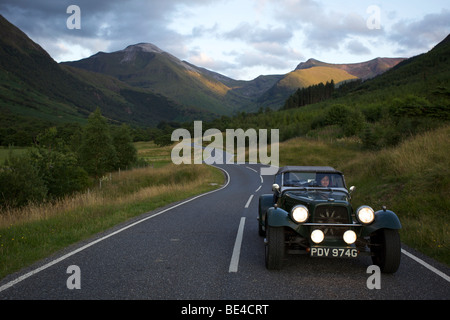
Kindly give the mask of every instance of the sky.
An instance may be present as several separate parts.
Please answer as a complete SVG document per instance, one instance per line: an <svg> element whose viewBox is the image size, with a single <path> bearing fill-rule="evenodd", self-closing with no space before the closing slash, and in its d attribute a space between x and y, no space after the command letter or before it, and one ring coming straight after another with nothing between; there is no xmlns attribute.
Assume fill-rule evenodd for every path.
<svg viewBox="0 0 450 320"><path fill-rule="evenodd" d="M388 1L372 0L153 0L0 0L0 14L22 30L34 41L43 47L57 62L79 60L101 52L114 52L138 43L151 43L181 59L238 80L252 80L260 75L285 74L295 69L298 64L311 58L330 63L354 63L366 61L379 57L410 57L429 51L450 33L450 0L392 0ZM80 10L78 16L76 11L66 9L75 4Z"/></svg>

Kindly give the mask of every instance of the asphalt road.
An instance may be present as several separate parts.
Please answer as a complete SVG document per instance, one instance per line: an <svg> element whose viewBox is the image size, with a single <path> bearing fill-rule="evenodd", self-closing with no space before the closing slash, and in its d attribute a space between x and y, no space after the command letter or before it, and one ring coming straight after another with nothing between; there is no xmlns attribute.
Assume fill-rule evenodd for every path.
<svg viewBox="0 0 450 320"><path fill-rule="evenodd" d="M257 230L258 195L271 192L272 177L259 175L260 166L251 164L220 165L227 171L228 183L220 190L144 214L139 218L116 227L85 242L75 245L16 274L8 276L0 282L0 300L82 299L195 300L245 300L249 301L318 299L333 300L355 299L446 300L450 299L450 269L404 246L400 268L394 275L381 274L381 289L369 289L366 284L371 274L366 272L371 263L370 257L360 257L353 259L312 258L305 256L289 256L281 271L268 271L264 264L264 243ZM68 271L69 266L77 266L79 272ZM80 288L68 289L68 281L70 286L79 284Z"/></svg>

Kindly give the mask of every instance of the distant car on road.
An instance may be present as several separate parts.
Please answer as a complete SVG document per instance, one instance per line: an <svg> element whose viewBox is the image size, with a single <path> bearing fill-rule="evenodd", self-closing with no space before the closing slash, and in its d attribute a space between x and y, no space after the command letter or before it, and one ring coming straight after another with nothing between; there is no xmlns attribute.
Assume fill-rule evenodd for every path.
<svg viewBox="0 0 450 320"><path fill-rule="evenodd" d="M374 264L378 265L383 273L395 273L400 265L401 247L399 232L401 224L396 214L384 207L376 212L369 206L364 205L354 210L350 201L354 186L347 189L343 174L331 167L301 166L289 166L280 168L275 176L272 188L274 194L267 194L260 196L258 218L259 234L265 237L265 261L267 269L281 269L286 254L307 254L312 257L349 258L355 258L361 255L371 255Z"/></svg>

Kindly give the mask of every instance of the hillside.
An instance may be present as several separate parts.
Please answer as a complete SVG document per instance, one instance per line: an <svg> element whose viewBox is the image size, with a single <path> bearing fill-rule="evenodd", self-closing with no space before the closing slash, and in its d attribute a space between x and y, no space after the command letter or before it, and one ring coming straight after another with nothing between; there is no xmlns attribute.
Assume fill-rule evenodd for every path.
<svg viewBox="0 0 450 320"><path fill-rule="evenodd" d="M299 107L291 104L288 110L258 112L257 114L241 115L230 119L226 122L226 126L246 129L251 128L280 128L280 141L300 136L334 139L350 137L359 143L361 147L369 149L380 149L395 145L409 137L441 126L450 120L450 41L448 37L428 52L405 60L391 69L376 77L365 81L341 85L331 96L320 102ZM210 125L223 130L223 126L217 121ZM325 66L315 66L310 68L304 68L299 70L314 70ZM290 98L295 98L296 92ZM274 92L270 97L275 97Z"/></svg>
<svg viewBox="0 0 450 320"><path fill-rule="evenodd" d="M66 65L107 75L112 76L136 88L149 89L167 97L186 107L194 106L206 111L221 114L231 114L233 110L223 100L230 88L221 82L200 72L195 66L188 64L165 52L151 44L143 43L130 46L120 51L109 53L100 52L88 58L79 61L63 63Z"/></svg>
<svg viewBox="0 0 450 320"><path fill-rule="evenodd" d="M200 118L209 119L213 118L209 113L190 108L182 107L166 97L148 90L138 89L107 75L84 71L60 65L51 58L48 53L21 31L0 15L0 145L13 144L17 145L30 144L38 132L43 128L60 123L78 122L84 123L88 115L99 106L104 115L114 122L125 122L133 124L155 126L161 121L185 121Z"/></svg>
<svg viewBox="0 0 450 320"><path fill-rule="evenodd" d="M355 90L355 94L366 92L373 92L389 86L392 87L389 94L392 95L398 95L405 91L426 97L434 101L443 100L445 103L450 96L450 34L447 37L428 52L403 61L382 75L364 83L360 87Z"/></svg>
<svg viewBox="0 0 450 320"><path fill-rule="evenodd" d="M202 68L181 60L150 43L140 43L135 45L131 45L123 50L110 53L100 52L88 58L77 61L66 62L62 64L111 76L136 88L148 89L167 97L185 107L195 107L201 110L219 115L230 115L237 111L246 111L256 109L255 103L256 99L276 83L282 77L276 75L262 76L250 81L235 80L215 72Z"/></svg>
<svg viewBox="0 0 450 320"><path fill-rule="evenodd" d="M314 59L310 59L305 62L300 63L295 70L285 75L271 88L265 93L259 97L258 101L261 105L275 109L279 109L293 92L300 88L304 88L321 83L331 82L332 79L336 85L345 81L357 79L366 80L382 74L404 60L404 58L377 58L366 62L346 64L332 64L319 61Z"/></svg>
<svg viewBox="0 0 450 320"><path fill-rule="evenodd" d="M346 64L332 64L323 62L313 59L309 59L308 61L300 63L295 70L304 70L316 67L326 67L343 70L352 75L360 79L365 80L372 78L381 74L385 72L399 63L405 60L405 58L377 58L366 62Z"/></svg>
<svg viewBox="0 0 450 320"><path fill-rule="evenodd" d="M194 107L221 115L230 115L236 111L254 111L262 106L274 109L280 108L289 95L299 88L332 80L336 83L357 78L366 79L380 74L404 59L379 58L367 62L352 64L329 64L312 59L298 65L296 69L285 75L270 75L262 76L250 81L235 80L225 76L180 60L172 55L149 43L140 43L115 52L109 53L100 52L86 59L63 63L66 65L112 76L134 87L149 89L168 97L181 105Z"/></svg>
<svg viewBox="0 0 450 320"><path fill-rule="evenodd" d="M332 65L310 60L286 75L262 75L251 81L236 80L181 60L151 44L145 43L130 46L120 51L109 53L100 52L83 60L58 64L42 48L0 15L0 145L28 145L43 128L62 123L84 123L88 115L98 107L102 110L102 114L112 122L123 122L142 127L148 126L155 127L161 122L190 122L194 120L209 120L242 112L254 112L263 107L279 109L287 98L299 87L332 79L335 83L356 77L349 72L356 69L345 65ZM373 64L380 65L382 60L376 59L371 62L358 64L359 70L357 77L365 77L374 70Z"/></svg>

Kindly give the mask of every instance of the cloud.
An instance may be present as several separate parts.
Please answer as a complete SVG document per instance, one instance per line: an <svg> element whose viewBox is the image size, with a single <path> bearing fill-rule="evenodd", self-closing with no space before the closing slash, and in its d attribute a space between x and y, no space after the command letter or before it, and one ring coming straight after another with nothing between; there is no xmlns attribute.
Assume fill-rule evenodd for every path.
<svg viewBox="0 0 450 320"><path fill-rule="evenodd" d="M67 7L75 2L71 0L63 0L59 1L49 0L32 1L22 0L3 0L0 4L0 10L9 21L18 26L34 40L39 39L40 43L52 56L55 60L59 60L62 55L68 56L62 48L70 43L84 52L96 53L99 42L106 46L102 51L109 51L120 50L131 44L142 42L152 42L156 43L167 51L176 47L175 54L184 46L185 37L172 30L168 26L172 18L183 3L192 4L190 0L174 1L150 0L152 1L130 0L125 1L119 0L77 0L76 4L81 8L81 30L68 30L66 22L70 15L66 13ZM199 0L194 3L199 5L214 1L212 0Z"/></svg>
<svg viewBox="0 0 450 320"><path fill-rule="evenodd" d="M231 39L244 41L248 43L263 43L267 42L274 43L280 43L284 44L288 42L292 38L293 34L292 29L285 27L272 27L274 26L261 27L252 25L247 22L242 22L232 30L223 34L224 39Z"/></svg>
<svg viewBox="0 0 450 320"><path fill-rule="evenodd" d="M415 49L418 52L422 52L429 49L434 45L443 40L450 32L450 10L444 9L439 13L427 14L421 20L411 21L401 20L393 25L387 39L398 46L397 52L400 53L408 52Z"/></svg>
<svg viewBox="0 0 450 320"><path fill-rule="evenodd" d="M211 70L233 70L237 68L239 67L237 65L226 61L214 59L205 53L200 51L201 50L192 50L189 55L189 62L197 66L205 68Z"/></svg>
<svg viewBox="0 0 450 320"><path fill-rule="evenodd" d="M360 41L356 40L351 40L351 41L347 43L346 47L348 51L349 52L356 55L367 55L371 53L371 50L362 44Z"/></svg>
<svg viewBox="0 0 450 320"><path fill-rule="evenodd" d="M284 21L288 21L289 25L297 26L306 23L312 23L316 24L318 22L317 19L322 13L324 9L323 5L316 1L312 0L279 0L273 8L275 16L280 19Z"/></svg>
<svg viewBox="0 0 450 320"><path fill-rule="evenodd" d="M367 26L367 11L356 12L343 7L342 11L332 10L327 10L324 3L312 0L281 0L277 5L275 11L278 18L283 20L288 25L293 26L302 32L306 41L302 44L315 51L328 50L332 49L337 50L341 49L346 42L356 36L374 37L378 37L385 32L382 30L370 30ZM352 45L346 47L354 50L355 43Z"/></svg>
<svg viewBox="0 0 450 320"><path fill-rule="evenodd" d="M302 54L296 50L291 48L289 43L293 38L294 34L291 28L283 26L274 26L270 25L264 26L242 22L233 29L222 34L221 36L224 40L244 42L247 47L241 51L229 55L234 56L234 60L239 68L265 67L268 70L290 70L295 67L299 60L303 58Z"/></svg>
<svg viewBox="0 0 450 320"><path fill-rule="evenodd" d="M244 74L247 79L257 72L261 74L289 72L300 62L310 57L329 62L337 62L342 59L349 63L352 59L370 59L372 54L387 56L399 53L404 57L426 51L443 39L450 31L450 12L443 3L438 5L419 2L413 4L430 13L426 15L396 2L382 4L382 29L372 31L367 25L369 1L281 0L84 0L41 0L37 1L23 0L0 0L0 13L42 46L57 61L77 60L102 51L110 52L123 49L129 45L144 42L150 42L179 58L224 74ZM67 6L77 4L81 9L81 30L69 30L65 24L69 16L66 12Z"/></svg>

